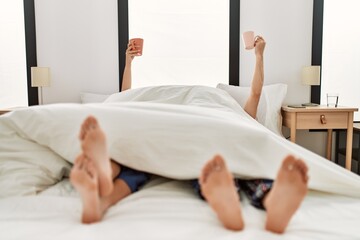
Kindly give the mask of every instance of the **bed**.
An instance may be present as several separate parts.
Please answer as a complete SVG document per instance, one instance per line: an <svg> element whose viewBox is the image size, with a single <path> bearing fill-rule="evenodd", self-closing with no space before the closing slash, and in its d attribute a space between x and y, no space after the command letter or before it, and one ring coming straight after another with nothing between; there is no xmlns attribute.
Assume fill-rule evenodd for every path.
<svg viewBox="0 0 360 240"><path fill-rule="evenodd" d="M18 110L0 117L0 239L282 239L360 239L358 228L360 221L360 177L309 151L287 140L271 128L266 119L277 118L269 113L259 117L261 124L248 116L230 93L222 89L199 86L159 86L132 90L110 96L102 103L76 104L55 104ZM196 195L188 180L197 177L204 163L216 153L222 154L234 175L243 178L265 177L274 178L284 156L293 154L304 159L309 167L309 192L301 206L292 219L284 235L277 235L264 230L265 212L256 209L250 205L246 197L240 196L246 226L242 232L235 232L224 229L209 206ZM110 155L124 165L155 174L144 188L128 197L109 209L102 222L89 225L80 224L81 203L78 195L69 182L68 177L72 162L80 151L80 145L77 139L80 123L90 114L96 116L107 134Z"/></svg>

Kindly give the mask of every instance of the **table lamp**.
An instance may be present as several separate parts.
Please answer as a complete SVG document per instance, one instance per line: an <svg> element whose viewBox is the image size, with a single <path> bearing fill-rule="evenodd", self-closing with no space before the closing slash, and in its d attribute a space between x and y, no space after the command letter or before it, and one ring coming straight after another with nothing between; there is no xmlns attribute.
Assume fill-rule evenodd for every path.
<svg viewBox="0 0 360 240"><path fill-rule="evenodd" d="M313 86L320 85L320 66L306 66L308 67L303 67L302 72L302 84L305 85ZM320 104L312 103L303 103L302 106L310 107L313 106L317 106Z"/></svg>
<svg viewBox="0 0 360 240"><path fill-rule="evenodd" d="M39 95L39 105L42 105L43 103L43 96L42 87L46 87L50 86L50 68L46 67L31 67L31 86L34 87L38 87L40 88Z"/></svg>

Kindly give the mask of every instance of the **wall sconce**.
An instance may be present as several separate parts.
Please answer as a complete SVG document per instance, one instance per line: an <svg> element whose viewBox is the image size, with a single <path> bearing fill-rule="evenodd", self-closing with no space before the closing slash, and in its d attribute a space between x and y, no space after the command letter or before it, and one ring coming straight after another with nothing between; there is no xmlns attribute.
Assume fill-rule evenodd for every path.
<svg viewBox="0 0 360 240"><path fill-rule="evenodd" d="M31 86L34 87L38 87L40 88L39 95L39 105L42 105L43 103L43 96L42 87L49 87L50 85L50 68L46 67L31 67Z"/></svg>
<svg viewBox="0 0 360 240"><path fill-rule="evenodd" d="M305 85L313 86L320 85L320 66L306 66L308 67L303 67L302 72L302 84ZM312 103L303 103L302 106L306 106L309 107L313 106L317 106L320 104Z"/></svg>

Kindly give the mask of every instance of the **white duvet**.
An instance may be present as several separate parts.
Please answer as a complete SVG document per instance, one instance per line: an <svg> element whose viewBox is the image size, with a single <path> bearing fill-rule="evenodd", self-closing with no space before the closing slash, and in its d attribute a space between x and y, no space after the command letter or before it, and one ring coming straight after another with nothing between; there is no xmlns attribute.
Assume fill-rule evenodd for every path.
<svg viewBox="0 0 360 240"><path fill-rule="evenodd" d="M78 136L79 128L83 120L90 114L97 118L108 137L109 152L113 159L129 167L176 179L187 179L196 178L205 162L215 154L220 154L224 156L232 172L238 177L247 178L257 177L274 178L282 159L288 154L293 154L305 160L309 167L309 188L321 191L360 197L360 177L301 147L273 133L248 116L238 104L226 92L214 88L199 86L163 86L132 90L110 96L104 104L58 104L32 107L7 114L0 118L0 180L1 196L34 194L54 184L67 174L71 163L80 151Z"/></svg>

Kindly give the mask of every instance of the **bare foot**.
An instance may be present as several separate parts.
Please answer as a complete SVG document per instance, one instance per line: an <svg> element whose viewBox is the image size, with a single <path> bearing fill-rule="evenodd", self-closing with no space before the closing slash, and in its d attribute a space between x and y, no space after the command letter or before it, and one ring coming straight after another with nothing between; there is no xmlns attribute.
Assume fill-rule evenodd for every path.
<svg viewBox="0 0 360 240"><path fill-rule="evenodd" d="M240 205L239 196L237 192L232 174L228 170L225 163L224 159L220 156L216 155L214 158L207 162L202 171L200 178L201 191L203 195L212 208L216 213L218 217L225 227L232 230L242 230L244 226Z"/></svg>
<svg viewBox="0 0 360 240"><path fill-rule="evenodd" d="M267 212L266 227L267 230L277 233L283 233L285 230L291 218L300 205L307 192L307 185L308 179L307 175L308 169L306 165L302 160L298 160L293 156L290 155L285 158L279 171L271 191L270 191L263 202Z"/></svg>
<svg viewBox="0 0 360 240"><path fill-rule="evenodd" d="M106 142L106 138L105 134L94 117L90 116L82 123L79 137L82 143L82 149L85 156L93 161L95 169L96 169L99 181L99 193L101 197L109 195L112 192L113 188L112 170L110 160L107 149Z"/></svg>
<svg viewBox="0 0 360 240"><path fill-rule="evenodd" d="M81 154L76 159L70 175L70 180L73 185L80 194L82 199L83 204L82 223L92 223L101 220L102 216L100 209L100 201L98 189L98 181L97 177L96 172L93 165L85 156Z"/></svg>

